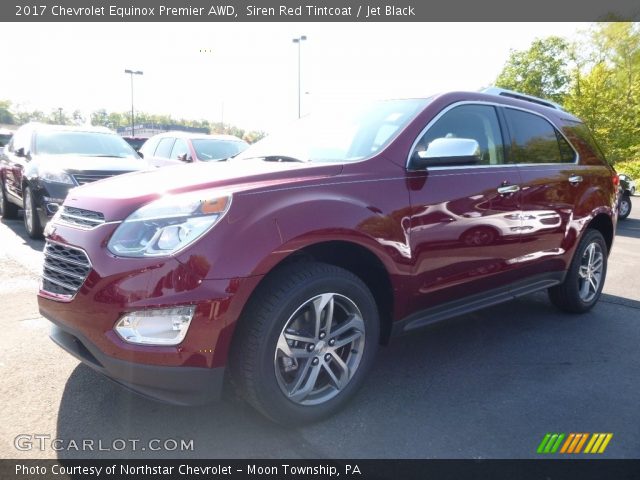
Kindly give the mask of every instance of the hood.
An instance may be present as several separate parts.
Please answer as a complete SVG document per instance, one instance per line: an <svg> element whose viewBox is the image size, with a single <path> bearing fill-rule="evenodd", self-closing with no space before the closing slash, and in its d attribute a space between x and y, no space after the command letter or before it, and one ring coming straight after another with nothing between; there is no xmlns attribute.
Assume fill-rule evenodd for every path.
<svg viewBox="0 0 640 480"><path fill-rule="evenodd" d="M150 168L147 162L139 158L98 157L94 156L66 155L39 155L34 159L39 165L46 166L53 166L71 173L75 173L92 171L111 172L128 172L146 169Z"/></svg>
<svg viewBox="0 0 640 480"><path fill-rule="evenodd" d="M211 163L200 163L172 166L121 175L71 189L64 204L73 207L102 212L107 221L122 220L143 205L164 195L191 192L218 188L227 192L235 193L274 187L283 185L292 186L305 181L329 177L339 174L343 168L341 164L317 164L289 162L267 162L259 160L245 160Z"/></svg>

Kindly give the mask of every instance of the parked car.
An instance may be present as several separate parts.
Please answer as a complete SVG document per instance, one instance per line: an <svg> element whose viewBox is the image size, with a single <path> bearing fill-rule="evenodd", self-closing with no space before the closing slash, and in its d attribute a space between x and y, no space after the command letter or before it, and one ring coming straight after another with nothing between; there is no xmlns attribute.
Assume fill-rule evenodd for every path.
<svg viewBox="0 0 640 480"><path fill-rule="evenodd" d="M619 204L619 219L623 220L627 218L631 212L632 206L631 196L635 195L635 183L629 176L624 174L619 174L620 182L620 186L621 194Z"/></svg>
<svg viewBox="0 0 640 480"><path fill-rule="evenodd" d="M623 174L619 174L620 181L621 185L625 186L625 189L629 191L630 195L635 195L636 191L636 184L635 180L630 177L629 175Z"/></svg>
<svg viewBox="0 0 640 480"><path fill-rule="evenodd" d="M152 137L141 147L140 152L150 163L158 167L183 163L219 161L227 159L240 153L248 147L248 143L234 136L228 135L210 135L176 131L159 134Z"/></svg>
<svg viewBox="0 0 640 480"><path fill-rule="evenodd" d="M327 117L307 116L287 130L256 143L231 161L136 173L78 188L69 196L48 230L39 302L40 312L55 324L51 339L95 370L144 395L181 405L207 402L219 395L226 378L252 406L269 418L288 425L316 420L337 411L359 389L374 361L376 349L391 338L431 324L536 291L548 289L550 301L566 312L585 312L592 308L601 296L617 220L618 177L601 154L583 122L545 100L500 90L484 93L455 92L426 98L377 102L357 112L332 111ZM486 225L500 233L468 241L464 231ZM101 219L83 226L70 225L62 215L72 210L77 218Z"/></svg>
<svg viewBox="0 0 640 480"><path fill-rule="evenodd" d="M19 208L24 208L24 222L28 235L33 238L39 238L49 218L57 212L71 188L115 175L148 168L148 164L141 159L121 137L104 127L64 126L29 123L19 128L0 157L0 210L4 218L17 218ZM68 210L65 217L72 224L75 211ZM79 221L90 224L98 220L85 218Z"/></svg>
<svg viewBox="0 0 640 480"><path fill-rule="evenodd" d="M141 137L123 136L123 138L135 151L139 151L140 149L148 139L149 138Z"/></svg>

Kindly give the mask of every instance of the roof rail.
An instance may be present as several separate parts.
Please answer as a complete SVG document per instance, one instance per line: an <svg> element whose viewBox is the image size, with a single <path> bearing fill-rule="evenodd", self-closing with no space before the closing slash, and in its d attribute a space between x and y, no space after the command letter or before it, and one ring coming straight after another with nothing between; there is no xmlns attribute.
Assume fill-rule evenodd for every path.
<svg viewBox="0 0 640 480"><path fill-rule="evenodd" d="M505 89L497 87L489 87L480 91L486 94L504 96L520 100L527 101L548 107L559 110L565 110L562 106L552 101L529 95L518 92Z"/></svg>

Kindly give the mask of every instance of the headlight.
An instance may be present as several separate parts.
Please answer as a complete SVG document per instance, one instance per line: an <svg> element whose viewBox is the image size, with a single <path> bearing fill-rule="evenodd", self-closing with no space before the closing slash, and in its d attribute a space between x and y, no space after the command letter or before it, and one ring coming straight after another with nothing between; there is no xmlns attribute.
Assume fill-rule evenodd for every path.
<svg viewBox="0 0 640 480"><path fill-rule="evenodd" d="M158 345L176 345L182 342L187 332L195 310L194 306L137 311L125 314L114 326L116 333L126 342L135 344Z"/></svg>
<svg viewBox="0 0 640 480"><path fill-rule="evenodd" d="M130 257L166 256L175 253L195 241L203 235L221 219L227 211L231 202L231 195L223 195L207 198L200 195L187 194L183 195L169 195L143 206L128 217L116 230L108 243L108 250L116 255Z"/></svg>
<svg viewBox="0 0 640 480"><path fill-rule="evenodd" d="M59 170L51 169L43 169L39 171L39 176L42 181L53 183L59 183L63 184L76 185L72 178L68 173Z"/></svg>

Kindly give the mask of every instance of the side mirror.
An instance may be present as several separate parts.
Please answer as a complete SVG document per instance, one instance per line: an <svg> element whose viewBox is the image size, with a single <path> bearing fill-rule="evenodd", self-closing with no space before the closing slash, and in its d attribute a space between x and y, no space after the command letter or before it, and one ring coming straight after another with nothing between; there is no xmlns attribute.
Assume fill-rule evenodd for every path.
<svg viewBox="0 0 640 480"><path fill-rule="evenodd" d="M177 156L178 160L179 160L186 163L192 163L193 161L193 159L186 153L181 155Z"/></svg>
<svg viewBox="0 0 640 480"><path fill-rule="evenodd" d="M15 152L14 151L16 157L25 158L26 158L26 156L25 151L23 147L16 149Z"/></svg>
<svg viewBox="0 0 640 480"><path fill-rule="evenodd" d="M427 146L426 150L420 150L416 149L412 155L411 164L412 169L417 170L421 170L431 166L452 166L475 165L479 163L480 159L480 148L478 143L475 139L443 137L435 139Z"/></svg>

